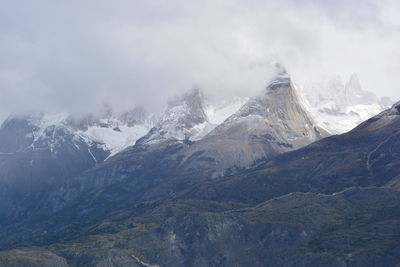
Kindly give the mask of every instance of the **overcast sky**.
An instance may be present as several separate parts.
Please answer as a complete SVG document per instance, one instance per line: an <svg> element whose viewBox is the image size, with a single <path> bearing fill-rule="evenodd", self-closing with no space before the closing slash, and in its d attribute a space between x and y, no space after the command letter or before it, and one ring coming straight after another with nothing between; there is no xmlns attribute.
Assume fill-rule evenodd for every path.
<svg viewBox="0 0 400 267"><path fill-rule="evenodd" d="M243 0L148 0L82 1L0 0L0 118L9 112L37 110L49 110L86 111L97 108L104 102L123 108L138 104L154 109L160 108L168 97L197 85L214 98L235 95L251 95L263 88L270 77L272 62L282 62L298 83L324 76L340 75L345 80L353 72L357 73L364 89L400 100L400 0Z"/></svg>

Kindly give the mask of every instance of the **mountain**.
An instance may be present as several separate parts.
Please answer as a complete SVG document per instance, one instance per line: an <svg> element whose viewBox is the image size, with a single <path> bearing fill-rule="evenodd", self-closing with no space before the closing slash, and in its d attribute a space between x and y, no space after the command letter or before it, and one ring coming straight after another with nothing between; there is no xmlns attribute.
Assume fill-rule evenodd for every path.
<svg viewBox="0 0 400 267"><path fill-rule="evenodd" d="M48 118L40 117L10 117L3 123L0 129L0 187L2 190L0 208L0 224L14 217L22 212L21 207L25 205L21 202L29 202L29 197L48 192L53 187L62 183L68 178L76 175L102 161L109 155L98 142L88 142L78 136L71 129L58 124L59 121L65 118L61 116Z"/></svg>
<svg viewBox="0 0 400 267"><path fill-rule="evenodd" d="M170 101L164 113L156 124L147 135L142 138L138 143L143 144L155 144L166 140L187 141L192 142L200 140L220 124L242 107L248 98L237 98L213 105L208 102L199 88L195 87Z"/></svg>
<svg viewBox="0 0 400 267"><path fill-rule="evenodd" d="M135 141L146 134L153 125L155 119L146 113L143 108L137 108L118 114L113 114L111 109L106 106L105 109L98 114L88 114L77 116L73 116L67 113L51 114L43 114L15 116L10 116L3 124L0 130L1 137L0 148L4 153L13 152L20 152L29 148L44 150L56 153L57 148L64 143L64 134L68 134L72 136L72 142L85 142L87 145L96 144L98 148L111 155L115 154L127 147L133 145ZM103 159L98 159L92 157L94 161L101 162Z"/></svg>
<svg viewBox="0 0 400 267"><path fill-rule="evenodd" d="M300 149L282 154L253 168L229 176L209 180L187 187L158 199L137 201L135 193L124 199L115 197L131 190L135 187L130 179L122 180L116 185L95 190L93 195L86 195L71 206L46 219L45 232L24 242L27 247L0 252L0 260L9 266L27 263L37 266L49 261L55 266L95 266L107 262L112 266L263 266L267 263L272 266L396 266L400 261L399 253L400 193L392 184L398 180L398 171L400 167L399 143L400 103L361 124L349 133L328 137ZM99 217L93 211L93 205L106 209L107 216ZM72 220L70 213L78 211L79 216ZM39 224L29 226L36 231L40 229Z"/></svg>
<svg viewBox="0 0 400 267"><path fill-rule="evenodd" d="M199 89L194 89L170 102L163 116L147 114L143 108L136 108L120 113L116 113L106 105L99 113L75 116L65 113L50 115L41 114L26 116L10 116L3 124L0 130L0 179L1 186L0 225L6 225L40 209L46 209L44 204L38 204L50 195L58 194L57 188L64 185L70 186L75 183L75 178L83 176L85 171L93 168L92 175L96 175L103 170L122 169L120 162L124 166L131 162L143 176L146 172L155 173L159 170L152 165L165 155L165 166L175 167L168 158L171 147L184 145L188 142L192 142L216 127L216 121L222 120L238 109L238 100L227 102L222 106L205 105L203 97ZM138 144L135 149L129 148L138 140ZM111 180L118 181L118 175ZM145 166L149 169L143 172ZM204 114L206 109L209 115ZM126 152L120 153L126 148Z"/></svg>
<svg viewBox="0 0 400 267"><path fill-rule="evenodd" d="M212 124L206 114L204 99L199 89L192 90L170 103L162 119L143 137L138 140L135 145L126 149L95 168L79 176L66 186L75 192L90 194L111 186L127 182L131 185L125 195L120 193L115 198L130 198L134 194L135 201L150 200L155 200L187 187L227 173L234 173L251 166L265 161L281 153L297 149L321 138L325 134L313 126L312 122L302 108L292 87L290 79L285 70L280 69L277 76L260 96L249 100L236 112L216 127ZM53 202L63 201L62 206L66 205L63 200L75 201L64 193L69 191L64 190L61 195L54 196ZM202 139L196 140L200 135L204 135Z"/></svg>
<svg viewBox="0 0 400 267"><path fill-rule="evenodd" d="M130 110L118 113L113 112L111 108L106 105L99 114L89 114L76 117L70 116L64 123L65 126L73 128L76 132L76 134L85 140L89 143L94 141L102 145L103 149L109 152L111 156L121 151L127 147L134 145L137 140L145 135L154 125L158 119L155 115L147 113L145 109L141 107L136 107Z"/></svg>
<svg viewBox="0 0 400 267"><path fill-rule="evenodd" d="M352 74L345 84L340 78L328 79L318 82L309 83L304 86L299 86L298 90L301 96L303 104L314 120L318 125L332 134L337 134L349 131L362 122L390 107L394 103L389 98L385 97L380 98L370 92L363 90L356 74Z"/></svg>
<svg viewBox="0 0 400 267"><path fill-rule="evenodd" d="M132 144L140 137L146 133L149 126L147 118L138 116L143 113L140 109L121 114L120 118L112 115L110 112L97 115L87 115L77 118L65 113L50 115L11 116L0 126L0 182L1 186L0 225L25 214L25 207L30 203L49 193L69 179L91 168L104 161L113 154Z"/></svg>
<svg viewBox="0 0 400 267"><path fill-rule="evenodd" d="M327 194L331 194L353 186L359 186L363 187L374 186L380 187L392 183L395 187L400 167L400 156L396 149L400 146L399 140L400 134L400 101L391 108L364 122L351 131L342 135L329 137L313 143L306 147L298 150L280 155L260 165L256 168L238 175L202 184L188 194L191 198L198 196L202 199L224 199L224 201L239 201L253 204L292 192L319 192ZM236 192L240 192L239 196Z"/></svg>
<svg viewBox="0 0 400 267"><path fill-rule="evenodd" d="M153 144L173 139L178 141L185 140L191 140L199 138L203 135L203 132L209 131L209 125L207 116L204 109L204 99L200 89L194 88L173 100L168 103L168 106L164 114L160 120L151 130L147 135L140 139L139 144Z"/></svg>
<svg viewBox="0 0 400 267"><path fill-rule="evenodd" d="M284 68L277 65L277 75L260 95L249 100L235 113L228 118L202 139L188 149L184 163L188 169L199 168L216 172L222 174L227 171L232 172L238 169L247 168L260 161L264 161L282 153L300 148L328 135L325 131L316 126L302 107L288 74Z"/></svg>

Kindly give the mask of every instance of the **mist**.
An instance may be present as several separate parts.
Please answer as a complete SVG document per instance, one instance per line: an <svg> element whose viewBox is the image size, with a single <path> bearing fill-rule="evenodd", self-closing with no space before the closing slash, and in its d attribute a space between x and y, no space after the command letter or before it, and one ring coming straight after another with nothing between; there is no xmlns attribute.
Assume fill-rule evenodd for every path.
<svg viewBox="0 0 400 267"><path fill-rule="evenodd" d="M135 106L143 106L154 112L163 109L167 99L195 86L200 87L211 99L224 99L235 95L251 96L263 89L271 78L273 64L278 61L287 68L294 81L300 84L325 77L339 76L346 80L352 73L357 73L364 89L396 100L400 100L400 74L400 52L398 48L400 41L400 3L394 0L338 1L319 0L248 1L230 0L210 1L157 0L143 1L25 1L2 1L0 13L0 120L11 113L49 111L87 112L99 109L105 102L117 109L124 109Z"/></svg>

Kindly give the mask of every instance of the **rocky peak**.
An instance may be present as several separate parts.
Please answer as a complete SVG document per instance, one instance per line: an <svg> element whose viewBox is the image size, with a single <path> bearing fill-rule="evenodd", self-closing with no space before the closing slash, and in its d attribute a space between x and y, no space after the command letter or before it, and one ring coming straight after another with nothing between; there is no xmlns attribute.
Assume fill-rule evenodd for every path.
<svg viewBox="0 0 400 267"><path fill-rule="evenodd" d="M356 74L352 74L346 83L339 77L321 80L314 83L307 84L301 87L302 101L304 106L319 126L324 129L333 134L339 134L349 131L364 121L378 114L389 107L394 103L389 98L385 97L380 98L371 92L363 90L358 77Z"/></svg>
<svg viewBox="0 0 400 267"><path fill-rule="evenodd" d="M204 110L204 98L202 93L199 88L193 88L193 89L168 102L168 105L163 117L158 122L147 135L140 139L138 142L142 144L158 143L159 141L168 140L189 140L193 136L198 134L202 129L201 125L208 123L207 116Z"/></svg>
<svg viewBox="0 0 400 267"><path fill-rule="evenodd" d="M276 76L271 80L269 84L266 88L266 92L267 94L271 92L272 91L277 90L281 88L286 88L290 86L291 82L290 76L289 75L287 71L282 65L278 64L276 64L275 67Z"/></svg>
<svg viewBox="0 0 400 267"><path fill-rule="evenodd" d="M345 86L347 90L351 90L355 92L359 92L362 91L362 87L361 86L360 81L356 73L352 73L348 81Z"/></svg>
<svg viewBox="0 0 400 267"><path fill-rule="evenodd" d="M285 68L280 65L276 65L276 75L269 83L263 93L249 100L232 119L236 117L244 117L254 115L262 116L264 118L269 118L270 122L277 121L297 120L294 118L289 118L297 114L302 113L304 118L307 117L302 108L298 97L291 82L291 79ZM312 125L308 118L305 124Z"/></svg>
<svg viewBox="0 0 400 267"><path fill-rule="evenodd" d="M345 99L346 101L345 106L366 105L371 105L378 104L379 106L380 99L374 94L370 92L366 91L363 90L357 75L354 72L350 77L348 81L345 86L345 94L346 98ZM386 108L388 107L384 107L382 108Z"/></svg>
<svg viewBox="0 0 400 267"><path fill-rule="evenodd" d="M181 127L188 129L192 128L193 126L207 121L207 117L204 111L204 96L199 88L196 87L178 97L173 100L169 101L167 110L163 120L166 121L173 121L177 123Z"/></svg>
<svg viewBox="0 0 400 267"><path fill-rule="evenodd" d="M194 144L189 150L186 157L189 160L185 163L188 169L205 168L217 176L226 171L230 172L236 169L246 168L259 161L271 158L278 154L300 148L326 135L324 131L316 127L301 106L288 74L284 69L278 65L276 77L270 81L266 89L259 95L251 99L235 113L217 127L201 140Z"/></svg>
<svg viewBox="0 0 400 267"><path fill-rule="evenodd" d="M15 153L27 149L46 148L55 144L55 143L62 142L67 135L73 136L72 129L68 126L67 119L68 115L64 113L53 115L35 114L29 115L11 116L5 121L0 129L0 148L6 151Z"/></svg>
<svg viewBox="0 0 400 267"><path fill-rule="evenodd" d="M74 150L82 144L89 147L96 146L101 150L114 154L122 150L127 147L135 144L136 140L145 135L154 124L143 108L135 108L126 112L118 114L113 111L110 106L105 105L103 109L96 113L73 115L67 113L45 114L35 114L20 116L11 116L5 121L0 129L0 152L4 153L8 153L26 150L49 150L53 153L57 153L58 149L67 144L72 145Z"/></svg>

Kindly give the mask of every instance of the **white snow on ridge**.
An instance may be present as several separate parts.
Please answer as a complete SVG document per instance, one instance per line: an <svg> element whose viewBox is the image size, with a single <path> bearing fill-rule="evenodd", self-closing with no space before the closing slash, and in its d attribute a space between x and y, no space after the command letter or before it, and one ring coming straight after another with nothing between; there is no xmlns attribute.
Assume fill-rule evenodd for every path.
<svg viewBox="0 0 400 267"><path fill-rule="evenodd" d="M49 147L51 151L55 153L58 145L65 141L63 135L73 136L73 143L78 144L83 141L91 146L95 143L110 152L111 156L134 144L142 137L146 136L144 143L152 144L168 139L198 141L208 135L219 125L236 113L249 101L249 97L234 97L218 103L207 102L199 89L193 89L171 103L162 116L148 115L144 109L133 109L127 112L115 115L110 108L101 114L75 119L67 113L62 113L50 115L29 116L29 122L35 126L30 134L34 140L30 147L35 149L35 145ZM383 98L379 98L372 93L363 91L356 76L352 75L347 83L343 83L340 79L325 80L301 86L293 85L298 94L301 104L313 120L315 124L332 134L339 134L349 131L362 122L390 107L391 101ZM268 104L257 103L269 113L269 107L264 106ZM287 73L279 77L283 79L289 79ZM283 82L279 79L272 84L278 82ZM148 132L154 127L153 131Z"/></svg>
<svg viewBox="0 0 400 267"><path fill-rule="evenodd" d="M382 106L378 104L372 105L374 104L369 105L359 104L357 105L348 107L346 111L347 114L356 113L357 113L362 121L364 121L381 112L387 107L382 107Z"/></svg>
<svg viewBox="0 0 400 267"><path fill-rule="evenodd" d="M339 134L347 132L351 130L362 122L372 117L389 108L393 102L387 98L379 98L371 92L362 90L357 77L354 73L347 83L343 83L340 78L311 83L303 86L296 86L296 89L299 94L302 104L311 116L317 125L332 134Z"/></svg>
<svg viewBox="0 0 400 267"><path fill-rule="evenodd" d="M104 148L109 151L110 151L111 155L110 156L114 155L129 146L134 145L137 140L143 136L149 131L148 127L141 125L137 125L130 127L125 125L121 125L114 128L108 127L93 126L89 127L87 131L79 131L78 133L82 138L88 142L96 142L104 144Z"/></svg>
<svg viewBox="0 0 400 267"><path fill-rule="evenodd" d="M195 88L183 95L179 98L169 104L164 114L156 124L153 131L147 136L144 142L148 144L155 144L164 140L173 139L181 141L185 140L196 141L200 140L209 133L217 126L230 116L234 114L247 100L247 98L235 98L229 101L225 101L216 105L211 104L206 102L201 91L197 88Z"/></svg>
<svg viewBox="0 0 400 267"><path fill-rule="evenodd" d="M52 114L48 114L34 118L36 117L31 118L30 122L42 129L44 129L50 126L54 126L63 124L67 119L69 116L69 114L64 112L62 113Z"/></svg>
<svg viewBox="0 0 400 267"><path fill-rule="evenodd" d="M218 125L224 121L229 117L238 111L249 99L248 97L235 97L230 101L225 101L220 104L216 105L210 105L206 107L205 112L208 118L208 121L212 124Z"/></svg>
<svg viewBox="0 0 400 267"><path fill-rule="evenodd" d="M250 98L244 97L236 97L229 101L225 101L217 105L208 105L205 109L205 113L207 117L207 121L201 124L196 125L191 129L190 140L193 141L197 141L203 138L213 130L220 124L232 115L236 113Z"/></svg>
<svg viewBox="0 0 400 267"><path fill-rule="evenodd" d="M49 146L52 153L57 145L63 138L62 136L56 136L56 130L61 129L74 136L73 140L82 140L88 144L99 143L103 148L105 150L109 151L111 156L119 152L129 146L134 145L136 141L147 133L153 125L152 121L150 120L131 126L116 118L99 119L98 123L88 126L86 130L78 129L71 125L70 116L68 113L60 113L56 114L31 116L28 121L37 128L32 133L34 139L31 147L35 149L35 143L39 141L45 141ZM78 145L75 144L76 149L80 149Z"/></svg>
<svg viewBox="0 0 400 267"><path fill-rule="evenodd" d="M138 139L142 137L147 134L154 124L151 119L146 120L142 122L133 125L129 125L115 117L105 118L99 120L101 124L95 124L90 126L85 130L78 130L76 134L88 143L96 142L102 144L104 150L110 151L110 157L130 146L134 145Z"/></svg>

